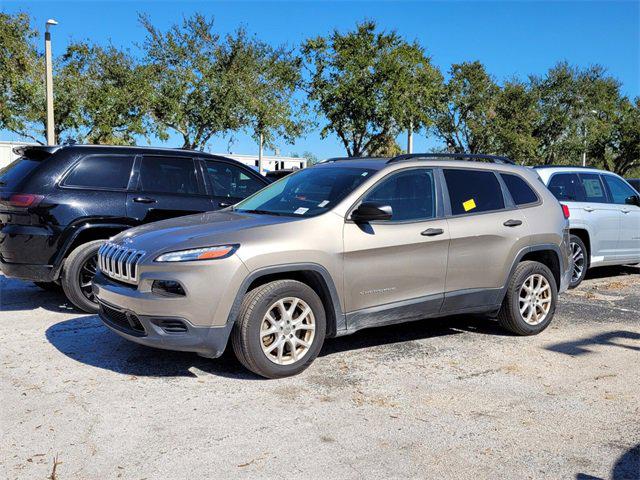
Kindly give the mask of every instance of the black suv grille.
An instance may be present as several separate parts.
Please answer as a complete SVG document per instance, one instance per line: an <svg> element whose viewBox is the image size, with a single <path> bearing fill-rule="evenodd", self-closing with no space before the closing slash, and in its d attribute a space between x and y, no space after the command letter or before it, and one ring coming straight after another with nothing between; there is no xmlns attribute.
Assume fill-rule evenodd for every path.
<svg viewBox="0 0 640 480"><path fill-rule="evenodd" d="M111 307L100 302L100 308L103 319L113 326L127 333L137 336L142 336L146 334L143 326L138 318L135 314L129 312L125 312Z"/></svg>

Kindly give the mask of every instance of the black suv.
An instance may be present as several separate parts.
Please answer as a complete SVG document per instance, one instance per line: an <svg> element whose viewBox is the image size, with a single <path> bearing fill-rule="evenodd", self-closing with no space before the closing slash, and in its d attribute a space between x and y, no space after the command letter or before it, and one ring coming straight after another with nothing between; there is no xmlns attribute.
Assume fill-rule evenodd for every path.
<svg viewBox="0 0 640 480"><path fill-rule="evenodd" d="M66 296L76 307L88 312L98 312L98 307L91 289L91 282L96 270L97 251L103 241L123 230L136 225L183 215L225 208L263 188L269 181L241 163L227 158L193 151L155 148L71 145L67 146L36 146L18 147L15 152L22 156L0 171L0 268L4 275L29 280L46 289L55 288L61 284Z"/></svg>

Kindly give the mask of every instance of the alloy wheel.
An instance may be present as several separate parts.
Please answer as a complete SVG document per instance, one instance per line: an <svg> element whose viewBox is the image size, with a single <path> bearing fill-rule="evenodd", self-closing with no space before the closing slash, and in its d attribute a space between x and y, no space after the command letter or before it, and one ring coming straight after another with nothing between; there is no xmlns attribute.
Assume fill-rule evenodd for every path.
<svg viewBox="0 0 640 480"><path fill-rule="evenodd" d="M570 244L573 260L573 268L571 282L574 283L579 281L583 273L585 266L585 258L584 251L578 243L572 242Z"/></svg>
<svg viewBox="0 0 640 480"><path fill-rule="evenodd" d="M82 266L79 272L79 278L78 278L80 289L84 297L88 299L91 302L96 302L92 287L92 281L96 274L97 270L97 262L98 256L95 254L88 258Z"/></svg>
<svg viewBox="0 0 640 480"><path fill-rule="evenodd" d="M298 362L308 353L315 337L315 318L312 310L306 302L296 297L287 297L277 301L270 306L263 318L260 330L260 340L263 352L270 361L279 365L288 365Z"/></svg>
<svg viewBox="0 0 640 480"><path fill-rule="evenodd" d="M547 279L542 274L532 274L526 278L521 287L519 294L519 307L520 313L524 321L530 325L537 325L543 322L547 317L551 308L552 296L551 288Z"/></svg>

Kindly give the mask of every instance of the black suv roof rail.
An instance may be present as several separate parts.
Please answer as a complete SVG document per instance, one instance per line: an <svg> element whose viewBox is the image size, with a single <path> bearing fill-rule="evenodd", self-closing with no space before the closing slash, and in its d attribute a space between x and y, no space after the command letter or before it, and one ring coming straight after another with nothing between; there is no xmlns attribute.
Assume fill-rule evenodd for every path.
<svg viewBox="0 0 640 480"><path fill-rule="evenodd" d="M439 158L444 158L456 160L485 160L494 163L516 165L513 161L507 157L494 155L482 154L452 153L413 153L411 154L404 154L396 156L388 160L387 163L393 163L401 161L411 160Z"/></svg>

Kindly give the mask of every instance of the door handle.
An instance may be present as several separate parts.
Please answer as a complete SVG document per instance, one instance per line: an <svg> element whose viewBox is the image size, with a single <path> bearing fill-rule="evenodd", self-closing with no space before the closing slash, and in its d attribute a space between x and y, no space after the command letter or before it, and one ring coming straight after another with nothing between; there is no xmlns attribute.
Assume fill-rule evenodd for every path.
<svg viewBox="0 0 640 480"><path fill-rule="evenodd" d="M593 212L594 210L594 208L590 207L584 207L584 210L587 212Z"/></svg>
<svg viewBox="0 0 640 480"><path fill-rule="evenodd" d="M520 220L515 219L511 219L504 222L503 225L509 227L514 227L522 225L522 221Z"/></svg>
<svg viewBox="0 0 640 480"><path fill-rule="evenodd" d="M133 200L134 202L141 203L149 204L152 203L157 203L157 200L154 199L149 197L135 197Z"/></svg>
<svg viewBox="0 0 640 480"><path fill-rule="evenodd" d="M444 230L440 228L430 228L421 232L422 237L423 236L436 236L444 233Z"/></svg>
<svg viewBox="0 0 640 480"><path fill-rule="evenodd" d="M629 211L631 210L624 209L621 210L621 211L626 214L631 212Z"/></svg>

